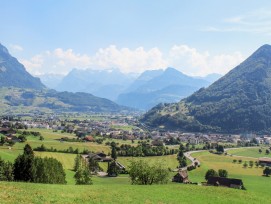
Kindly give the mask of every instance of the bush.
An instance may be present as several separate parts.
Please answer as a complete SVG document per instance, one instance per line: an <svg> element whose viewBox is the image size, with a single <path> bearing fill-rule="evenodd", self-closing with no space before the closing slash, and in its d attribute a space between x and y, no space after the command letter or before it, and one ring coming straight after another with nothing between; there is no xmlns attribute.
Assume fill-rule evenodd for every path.
<svg viewBox="0 0 271 204"><path fill-rule="evenodd" d="M218 175L218 174L214 169L210 169L206 172L205 176L205 180L207 180L211 177L219 176Z"/></svg>
<svg viewBox="0 0 271 204"><path fill-rule="evenodd" d="M271 169L269 167L265 167L264 171L263 169L263 173L267 178L271 173Z"/></svg>
<svg viewBox="0 0 271 204"><path fill-rule="evenodd" d="M129 175L131 180L131 184L145 185L158 184L164 184L168 182L169 171L168 170L162 163L156 163L152 165L147 162L142 160L136 161L132 160L129 166Z"/></svg>
<svg viewBox="0 0 271 204"><path fill-rule="evenodd" d="M221 169L219 169L218 172L219 177L222 177L227 178L228 177L228 173L227 170Z"/></svg>

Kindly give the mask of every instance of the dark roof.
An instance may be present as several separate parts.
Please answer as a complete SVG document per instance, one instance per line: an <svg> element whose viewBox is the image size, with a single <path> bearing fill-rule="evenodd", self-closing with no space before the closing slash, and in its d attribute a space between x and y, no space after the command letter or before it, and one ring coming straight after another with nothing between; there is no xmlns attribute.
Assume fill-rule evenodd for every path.
<svg viewBox="0 0 271 204"><path fill-rule="evenodd" d="M271 162L271 158L263 157L264 158L259 158L259 162Z"/></svg>
<svg viewBox="0 0 271 204"><path fill-rule="evenodd" d="M231 185L235 185L242 186L243 184L243 183L241 179L228 178L218 177L209 177L208 182L207 180L207 184L212 185L228 186L229 188Z"/></svg>
<svg viewBox="0 0 271 204"><path fill-rule="evenodd" d="M185 179L186 177L187 179L188 175L187 171L183 170L181 171L178 172L178 173L181 177Z"/></svg>

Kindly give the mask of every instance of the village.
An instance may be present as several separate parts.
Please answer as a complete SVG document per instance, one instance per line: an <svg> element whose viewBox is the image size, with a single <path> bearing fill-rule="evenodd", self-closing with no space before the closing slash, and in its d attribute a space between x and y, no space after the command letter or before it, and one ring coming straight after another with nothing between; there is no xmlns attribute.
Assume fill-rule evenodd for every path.
<svg viewBox="0 0 271 204"><path fill-rule="evenodd" d="M201 146L203 147L207 143L211 145L212 147L219 143L225 144L226 147L243 146L255 146L263 144L267 145L271 144L271 135L258 135L250 133L234 134L196 133L191 133L176 131L154 130L149 130L145 128L140 128L142 127L138 121L137 117L121 115L115 115L113 116L100 116L98 120L89 119L77 120L78 119L68 120L62 120L58 117L53 117L35 120L11 119L7 119L13 117L3 117L0 121L0 134L7 136L7 140L12 140L15 142L19 141L15 134L17 129L45 129L73 134L75 134L80 139L91 142L95 142L95 138L99 139L106 138L116 139L134 142L135 141L146 140L151 141L151 144L155 146L164 145L177 145L181 143L188 143L196 149Z"/></svg>

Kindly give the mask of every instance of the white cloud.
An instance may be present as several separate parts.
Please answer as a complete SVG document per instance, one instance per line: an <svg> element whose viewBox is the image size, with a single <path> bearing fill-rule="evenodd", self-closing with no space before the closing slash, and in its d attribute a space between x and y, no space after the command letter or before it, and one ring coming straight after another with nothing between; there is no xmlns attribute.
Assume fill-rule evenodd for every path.
<svg viewBox="0 0 271 204"><path fill-rule="evenodd" d="M203 76L212 73L219 73L224 74L244 60L244 58L240 52L235 52L231 54L227 54L211 55L208 51L200 52L196 49L190 47L186 45L176 45L172 47L169 53L168 63L172 66L179 68L179 70L187 74L192 75L196 75Z"/></svg>
<svg viewBox="0 0 271 204"><path fill-rule="evenodd" d="M30 59L26 60L27 59L21 59L20 62L25 66L28 71L35 75L37 75L47 73L52 73L67 74L72 69L76 67L81 68L85 68L89 66L91 62L90 61L90 57L84 54L85 55L74 53L72 49L64 50L60 48L58 48L52 51L46 51L40 54L36 55Z"/></svg>
<svg viewBox="0 0 271 204"><path fill-rule="evenodd" d="M195 48L192 48L186 45L174 45L168 52L164 54L157 48L152 48L146 51L143 47L139 47L133 50L128 48L118 48L113 45L111 45L105 48L101 48L92 56L76 53L71 49L64 50L60 48L58 48L52 51L46 51L27 60L25 59L19 60L24 64L28 71L35 75L47 73L66 74L74 68L85 69L85 68L98 69L105 69L118 68L125 73L133 72L140 73L146 70L165 68L171 66L187 74L201 76L211 73L219 73L223 74L225 73L240 63L244 58L240 52L236 52L229 54L211 55L208 51L200 52Z"/></svg>
<svg viewBox="0 0 271 204"><path fill-rule="evenodd" d="M208 32L239 32L254 33L258 33L267 35L271 35L271 14L270 10L266 9L258 9L244 14L227 18L223 20L220 26L208 26L201 30L203 31Z"/></svg>
<svg viewBox="0 0 271 204"><path fill-rule="evenodd" d="M93 56L89 56L85 54L80 54L74 53L72 49L65 50L58 48L52 51L47 51L35 56L28 60L24 59L20 60L25 66L29 72L36 75L46 73L56 73L65 74L74 68L78 68L83 69L85 68L100 69L119 68L123 72L136 72L140 73L147 69L157 69L162 68L167 66L166 61L163 59L161 51L157 48L153 48L147 51L142 47L136 48L134 51L128 48L124 48L118 49L116 46L112 45L110 47L104 48L99 49ZM38 57L40 60L36 61Z"/></svg>
<svg viewBox="0 0 271 204"><path fill-rule="evenodd" d="M22 46L15 44L11 44L10 46L11 50L16 52L17 51L23 51L24 50Z"/></svg>
<svg viewBox="0 0 271 204"><path fill-rule="evenodd" d="M162 52L157 48L153 48L147 51L142 47L136 48L135 50L131 50L128 48L124 48L118 49L116 46L112 45L104 49L99 49L97 53L91 58L92 67L103 68L110 68L114 67L118 68L123 72L142 72L147 69L158 69L167 66L167 62L163 59Z"/></svg>

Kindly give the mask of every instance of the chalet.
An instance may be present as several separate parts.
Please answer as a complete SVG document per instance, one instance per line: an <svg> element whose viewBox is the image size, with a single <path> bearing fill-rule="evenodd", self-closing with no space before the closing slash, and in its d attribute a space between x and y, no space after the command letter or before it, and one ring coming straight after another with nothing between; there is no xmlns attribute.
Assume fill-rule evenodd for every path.
<svg viewBox="0 0 271 204"><path fill-rule="evenodd" d="M189 183L188 176L188 174L186 170L182 170L180 171L172 178L172 182L185 183Z"/></svg>
<svg viewBox="0 0 271 204"><path fill-rule="evenodd" d="M219 186L233 188L240 189L244 189L244 187L243 183L241 179L228 178L218 177L209 177L208 182L207 180L207 185L215 186Z"/></svg>
<svg viewBox="0 0 271 204"><path fill-rule="evenodd" d="M111 162L113 159L111 157L107 157L106 154L102 153L103 152L99 152L97 153L90 153L87 155L83 155L81 156L85 159L91 158L95 160L95 161L102 162Z"/></svg>
<svg viewBox="0 0 271 204"><path fill-rule="evenodd" d="M271 166L271 158L263 157L264 158L259 158L259 160L258 161L260 165L269 166Z"/></svg>

